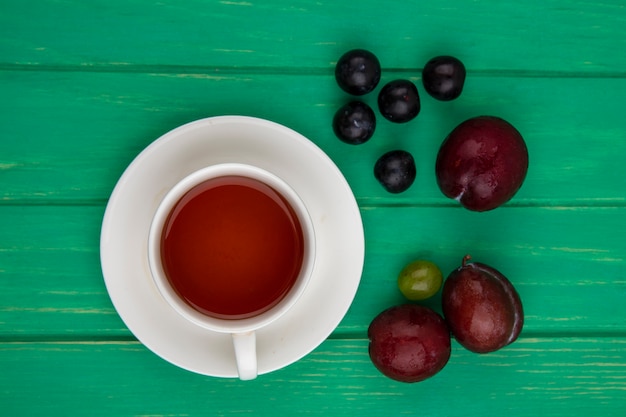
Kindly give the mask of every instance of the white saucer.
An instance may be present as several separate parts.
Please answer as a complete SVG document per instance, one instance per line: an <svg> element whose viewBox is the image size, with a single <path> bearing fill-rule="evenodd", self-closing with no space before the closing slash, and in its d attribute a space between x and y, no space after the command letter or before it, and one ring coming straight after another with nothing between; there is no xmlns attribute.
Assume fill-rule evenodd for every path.
<svg viewBox="0 0 626 417"><path fill-rule="evenodd" d="M294 188L309 209L314 225L318 247L314 275L299 302L286 315L257 332L258 371L262 374L282 368L302 358L322 343L342 320L353 300L360 281L364 259L364 235L360 212L349 185L337 167L324 152L306 138L290 129L269 121L243 116L222 116L195 121L168 132L145 149L128 167L117 184L109 200L104 217L100 243L102 268L106 286L114 306L128 328L145 346L164 359L182 368L201 374L220 377L237 377L231 335L211 332L184 320L162 298L151 278L147 255L147 241L151 220L161 199L172 186L192 172L209 165L228 162L239 162L258 166L277 175Z"/></svg>

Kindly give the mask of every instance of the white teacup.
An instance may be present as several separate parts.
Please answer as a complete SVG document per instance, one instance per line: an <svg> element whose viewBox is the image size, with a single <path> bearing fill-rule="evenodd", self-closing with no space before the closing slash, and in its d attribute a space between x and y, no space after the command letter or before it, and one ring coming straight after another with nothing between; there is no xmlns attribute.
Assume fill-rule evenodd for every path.
<svg viewBox="0 0 626 417"><path fill-rule="evenodd" d="M313 223L305 205L296 192L284 181L275 175L263 169L250 165L235 163L222 163L204 168L194 172L177 183L165 196L160 203L150 226L148 245L148 258L153 279L160 293L168 304L185 319L209 331L231 334L239 377L243 380L253 379L257 376L256 331L268 325L287 313L290 308L296 304L303 293L312 275L316 251L316 242ZM295 274L295 279L287 292L266 310L257 314L251 313L242 318L236 315L230 316L210 313L184 299L185 295L175 288L174 280L168 278L166 263L162 257L162 249L164 228L169 221L171 212L180 205L179 201L196 187L214 180L234 177L241 177L259 181L277 192L290 206L298 221L302 239L302 261L296 263L299 267ZM240 279L250 280L256 277L247 276ZM192 295L203 297L196 290ZM186 279L179 274L178 279ZM208 274L206 280L212 277Z"/></svg>

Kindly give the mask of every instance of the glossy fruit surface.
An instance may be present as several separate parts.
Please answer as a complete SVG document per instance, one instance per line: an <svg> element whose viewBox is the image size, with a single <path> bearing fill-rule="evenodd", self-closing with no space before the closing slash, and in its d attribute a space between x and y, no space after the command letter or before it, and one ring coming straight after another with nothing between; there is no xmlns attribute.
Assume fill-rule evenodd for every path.
<svg viewBox="0 0 626 417"><path fill-rule="evenodd" d="M360 101L353 101L341 107L335 114L332 125L335 135L344 142L350 144L361 144L369 140L374 135L376 124L376 119L375 114L371 107L365 103Z"/></svg>
<svg viewBox="0 0 626 417"><path fill-rule="evenodd" d="M415 118L421 109L419 96L417 88L411 81L400 79L387 83L380 91L378 97L378 104L379 110L383 116L390 121L397 123L405 123Z"/></svg>
<svg viewBox="0 0 626 417"><path fill-rule="evenodd" d="M425 90L434 98L443 101L449 101L459 97L463 89L466 76L466 69L462 62L457 58L450 56L439 56L429 60L423 69L422 74L422 79Z"/></svg>
<svg viewBox="0 0 626 417"><path fill-rule="evenodd" d="M353 95L360 96L373 91L380 81L381 73L381 67L379 61L375 55L369 51L362 49L355 49L347 52L340 57L335 68L335 77L338 85L346 92Z"/></svg>
<svg viewBox="0 0 626 417"><path fill-rule="evenodd" d="M449 134L440 147L436 162L436 177L438 185L443 194L458 201L469 210L478 211L487 211L498 207L511 199L520 188L526 176L529 161L527 147L521 135L511 124L500 118L489 116L480 116L465 121L459 125Z"/></svg>
<svg viewBox="0 0 626 417"><path fill-rule="evenodd" d="M457 341L468 350L479 353L486 353L494 351L508 345L517 339L523 327L524 316L521 300L517 292L509 280L497 270L487 265L480 263L469 263L469 256L465 256L461 267L456 269L449 275L444 284L442 294L442 305L444 316L450 330Z"/></svg>
<svg viewBox="0 0 626 417"><path fill-rule="evenodd" d="M406 265L401 271L398 277L397 282L399 289L406 298L413 301L424 300L433 296L440 288L443 281L443 277L441 272L437 265L430 261L424 260L417 260Z"/></svg>
<svg viewBox="0 0 626 417"><path fill-rule="evenodd" d="M372 362L379 371L388 377L401 382L419 382L436 374L445 366L449 359L451 351L450 334L445 322L441 316L427 307L410 304L406 304L392 307L380 313L371 323L368 330L369 344L369 355Z"/></svg>
<svg viewBox="0 0 626 417"><path fill-rule="evenodd" d="M414 159L409 152L402 150L395 150L383 154L377 161L374 167L374 176L385 189L391 193L399 193L404 191L410 187L414 181L416 176L416 168Z"/></svg>

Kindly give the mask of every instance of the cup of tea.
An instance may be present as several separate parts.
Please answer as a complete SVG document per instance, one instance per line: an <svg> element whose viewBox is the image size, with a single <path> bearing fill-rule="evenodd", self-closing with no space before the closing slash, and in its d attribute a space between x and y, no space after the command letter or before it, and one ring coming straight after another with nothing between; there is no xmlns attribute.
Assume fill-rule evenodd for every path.
<svg viewBox="0 0 626 417"><path fill-rule="evenodd" d="M293 188L273 173L252 165L236 163L221 163L203 168L190 174L173 186L160 202L150 226L148 242L148 258L152 277L163 299L183 318L209 331L231 334L239 377L244 381L257 377L256 332L286 314L298 301L311 278L315 262L316 244L314 227L306 206Z"/></svg>

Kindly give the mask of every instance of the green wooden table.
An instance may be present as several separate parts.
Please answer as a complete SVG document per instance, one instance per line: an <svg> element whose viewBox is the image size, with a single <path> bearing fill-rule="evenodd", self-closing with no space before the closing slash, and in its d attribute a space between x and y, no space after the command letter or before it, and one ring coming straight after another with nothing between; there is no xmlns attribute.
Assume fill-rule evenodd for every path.
<svg viewBox="0 0 626 417"><path fill-rule="evenodd" d="M492 1L253 1L151 1L1 0L0 15L0 415L120 416L255 415L395 416L570 415L626 416L626 179L626 8L623 0L586 1L540 0L512 3ZM239 114L266 118L291 127L313 140L333 159L350 183L361 209L366 235L366 257L361 284L350 310L333 334L308 356L286 368L249 382L205 377L178 368L157 357L135 339L115 311L106 291L99 261L100 228L107 199L124 169L142 149L168 130L195 119L224 114ZM516 284L525 305L526 324L518 342L490 355L473 355L454 342L451 360L442 373L420 384L401 384L381 376L368 359L366 330L372 318L385 308L404 301L395 285L396 273L416 257L432 259L448 274L468 251L476 259L501 269ZM525 136L532 161L525 185L511 202L492 212L470 213L442 196L434 180L436 150L447 133L463 119L487 113L509 119ZM404 126L381 120L373 140L361 146L347 146L334 136L330 126L333 113L349 98L334 84L334 63L343 52L356 47L373 50L383 65L383 82L402 77L415 81L422 94L422 113ZM465 62L469 72L463 96L453 102L438 102L426 95L421 86L421 68L430 57L453 54ZM399 147L415 154L418 179L406 193L388 194L373 179L372 166L381 153ZM425 303L438 309L438 298ZM364 99L374 106L375 93Z"/></svg>

